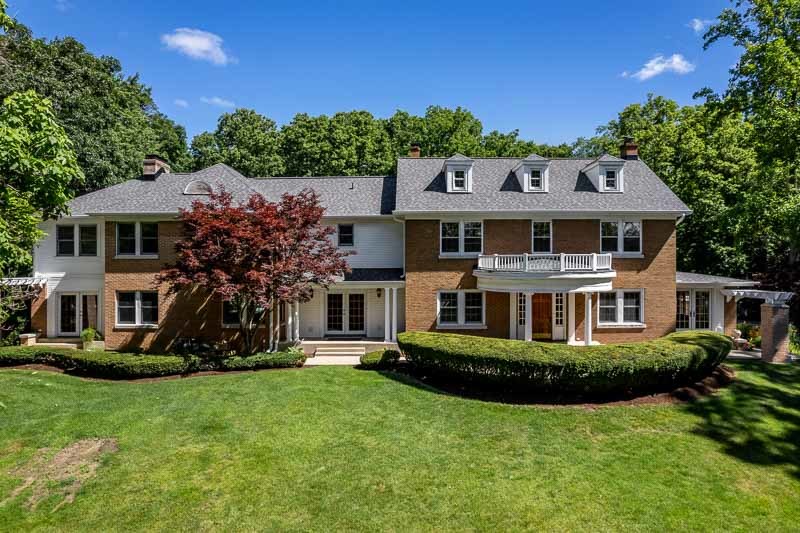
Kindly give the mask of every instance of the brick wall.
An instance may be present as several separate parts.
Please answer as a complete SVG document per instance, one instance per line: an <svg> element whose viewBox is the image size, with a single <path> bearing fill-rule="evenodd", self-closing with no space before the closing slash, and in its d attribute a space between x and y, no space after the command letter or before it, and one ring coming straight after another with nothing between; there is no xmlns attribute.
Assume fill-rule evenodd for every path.
<svg viewBox="0 0 800 533"><path fill-rule="evenodd" d="M645 328L633 329L621 328L609 329L596 327L597 293L593 298L593 338L601 343L627 342L660 337L675 329L675 280L676 258L675 223L671 220L648 220L643 222L643 259L612 259L617 276L612 283L614 288L645 288ZM439 259L439 220L408 220L406 227L406 330L441 331L436 329L436 291L442 289L475 289L478 283L472 273L477 263L477 259ZM520 253L531 252L531 220L486 220L484 224L484 253ZM592 253L600 250L599 220L555 220L553 226L553 253ZM509 294L487 292L487 330L458 330L458 332L505 338L509 337ZM576 295L575 319L578 340L583 339L584 304L582 295Z"/></svg>
<svg viewBox="0 0 800 533"><path fill-rule="evenodd" d="M31 303L30 316L31 314L31 328L33 332L39 332L42 337L47 337L47 305L46 288L42 288L41 292L38 295Z"/></svg>
<svg viewBox="0 0 800 533"><path fill-rule="evenodd" d="M724 332L726 335L733 336L737 323L737 304L735 298L729 298L722 296L725 300L724 307Z"/></svg>
<svg viewBox="0 0 800 533"><path fill-rule="evenodd" d="M611 282L614 289L645 289L644 319L647 327L642 329L614 328L597 328L597 294L593 295L592 320L593 324L593 339L603 343L630 342L660 337L675 330L676 290L676 245L675 222L671 220L644 220L643 225L643 258L632 259L613 257L612 264L618 276ZM556 221L554 231L554 248L557 253L578 253L599 250L599 221L570 221ZM584 339L584 295L576 295L576 339ZM570 240L570 235L575 235L575 240ZM578 246L588 246L579 251Z"/></svg>
<svg viewBox="0 0 800 533"><path fill-rule="evenodd" d="M161 351L170 349L178 337L193 337L210 341L226 340L235 345L240 337L236 329L222 327L221 304L219 300L211 297L205 290L198 288L182 291L177 294L169 294L167 285L156 285L156 276L164 264L175 261L174 244L181 234L180 222L159 222L159 259L115 259L115 224L107 221L105 230L107 242L105 264L106 269L104 303L104 332L107 349ZM159 295L159 323L157 328L132 328L116 327L116 295L118 291L157 291Z"/></svg>

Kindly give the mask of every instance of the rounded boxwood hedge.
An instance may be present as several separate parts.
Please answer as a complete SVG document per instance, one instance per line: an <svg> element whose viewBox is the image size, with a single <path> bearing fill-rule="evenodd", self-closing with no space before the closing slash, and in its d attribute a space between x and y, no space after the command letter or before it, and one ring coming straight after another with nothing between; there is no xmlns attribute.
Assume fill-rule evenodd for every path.
<svg viewBox="0 0 800 533"><path fill-rule="evenodd" d="M0 347L0 367L30 364L42 364L57 367L69 372L93 377L111 379L135 379L187 374L200 370L201 360L197 356L145 355L96 351L88 351L47 347ZM249 357L231 357L215 363L214 367L223 370L251 370L265 368L282 368L300 366L305 362L305 356L299 350L289 352L257 354Z"/></svg>
<svg viewBox="0 0 800 533"><path fill-rule="evenodd" d="M570 346L563 344L519 341L451 334L416 332L406 332L398 335L398 343L413 372L480 390L488 389L522 393L549 393L584 395L603 395L643 393L671 390L707 376L727 355L732 347L730 339L722 335L708 332L687 332L675 333L656 340L634 343L591 346Z"/></svg>
<svg viewBox="0 0 800 533"><path fill-rule="evenodd" d="M387 369L392 367L399 361L401 354L395 350L379 350L366 353L360 357L360 366L365 369Z"/></svg>

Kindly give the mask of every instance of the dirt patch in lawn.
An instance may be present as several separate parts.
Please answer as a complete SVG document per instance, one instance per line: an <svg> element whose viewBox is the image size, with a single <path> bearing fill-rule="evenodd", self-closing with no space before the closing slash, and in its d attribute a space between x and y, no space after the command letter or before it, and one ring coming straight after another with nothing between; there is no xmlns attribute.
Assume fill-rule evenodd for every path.
<svg viewBox="0 0 800 533"><path fill-rule="evenodd" d="M698 382L670 391L646 395L620 395L590 399L580 397L537 394L531 395L506 393L502 391L477 391L471 390L461 384L449 383L415 375L401 365L396 372L386 371L380 373L404 383L442 394L465 397L485 401L514 404L533 405L545 408L576 407L592 410L603 407L638 405L670 404L690 402L715 393L735 380L736 376L734 369L723 364L718 366L711 375Z"/></svg>
<svg viewBox="0 0 800 533"><path fill-rule="evenodd" d="M95 476L103 456L118 451L118 446L115 439L92 438L79 440L53 454L52 448L43 448L38 450L32 459L25 464L11 470L9 475L22 479L22 484L13 489L6 499L0 502L0 507L14 500L26 491L31 491L24 505L30 510L35 510L41 502L53 496L62 497L51 512L56 511L66 504L73 502L82 485Z"/></svg>
<svg viewBox="0 0 800 533"><path fill-rule="evenodd" d="M43 371L65 374L87 381L112 382L149 383L153 382L184 379L197 377L262 372L303 370L306 367L268 368L249 370L228 370L224 371L216 370L207 370L194 372L186 374L178 374L162 376L131 379L114 379L93 377L71 372L67 372L63 369L54 366L39 364L26 364L0 367L0 369L15 369L20 370Z"/></svg>

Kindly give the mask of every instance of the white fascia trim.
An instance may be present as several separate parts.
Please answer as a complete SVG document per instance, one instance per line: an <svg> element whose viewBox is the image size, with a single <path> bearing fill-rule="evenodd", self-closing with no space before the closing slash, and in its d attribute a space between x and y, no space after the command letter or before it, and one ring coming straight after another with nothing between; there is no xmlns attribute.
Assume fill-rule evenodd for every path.
<svg viewBox="0 0 800 533"><path fill-rule="evenodd" d="M429 210L414 210L394 211L394 216L409 219L441 219L463 217L474 217L478 216L482 219L529 219L533 217L546 217L554 219L593 219L613 217L636 217L651 220L658 219L673 220L682 215L686 215L692 213L685 211L663 211L659 210L645 211L587 211L549 210L487 210L441 211Z"/></svg>

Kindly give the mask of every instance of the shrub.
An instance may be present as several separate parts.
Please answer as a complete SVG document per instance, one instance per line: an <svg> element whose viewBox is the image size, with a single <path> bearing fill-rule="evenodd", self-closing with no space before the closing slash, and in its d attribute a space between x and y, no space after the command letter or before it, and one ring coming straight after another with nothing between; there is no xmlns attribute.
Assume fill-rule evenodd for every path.
<svg viewBox="0 0 800 533"><path fill-rule="evenodd" d="M518 341L451 334L406 332L398 335L398 343L413 371L479 389L495 389L525 393L554 393L596 395L606 395L626 393L643 393L672 389L708 375L728 355L733 343L725 336L708 332L680 332L656 340L637 343L581 347L558 344Z"/></svg>
<svg viewBox="0 0 800 533"><path fill-rule="evenodd" d="M800 355L800 329L793 325L790 325L789 332L789 347L790 353Z"/></svg>
<svg viewBox="0 0 800 533"><path fill-rule="evenodd" d="M306 359L305 355L301 350L291 349L285 352L263 353L258 353L251 356L243 357L231 357L220 360L219 365L221 370L251 370L271 368L281 368L302 367Z"/></svg>
<svg viewBox="0 0 800 533"><path fill-rule="evenodd" d="M736 328L742 332L742 338L749 340L751 340L755 337L760 335L760 325L756 324L746 323L738 323Z"/></svg>
<svg viewBox="0 0 800 533"><path fill-rule="evenodd" d="M133 379L190 373L197 369L197 359L157 355L141 355L107 352L96 352L33 346L35 347L10 347L0 348L0 366L10 366L26 364L44 364L54 366L68 371L101 378L114 379Z"/></svg>
<svg viewBox="0 0 800 533"><path fill-rule="evenodd" d="M762 338L759 334L759 336L755 336L750 339L750 341L753 347L761 349L761 344Z"/></svg>
<svg viewBox="0 0 800 533"><path fill-rule="evenodd" d="M98 332L93 328L89 327L81 331L80 336L83 342L91 342L95 340L99 337Z"/></svg>
<svg viewBox="0 0 800 533"><path fill-rule="evenodd" d="M366 353L360 357L360 367L367 369L387 369L392 367L399 361L401 354L395 350L380 350Z"/></svg>

